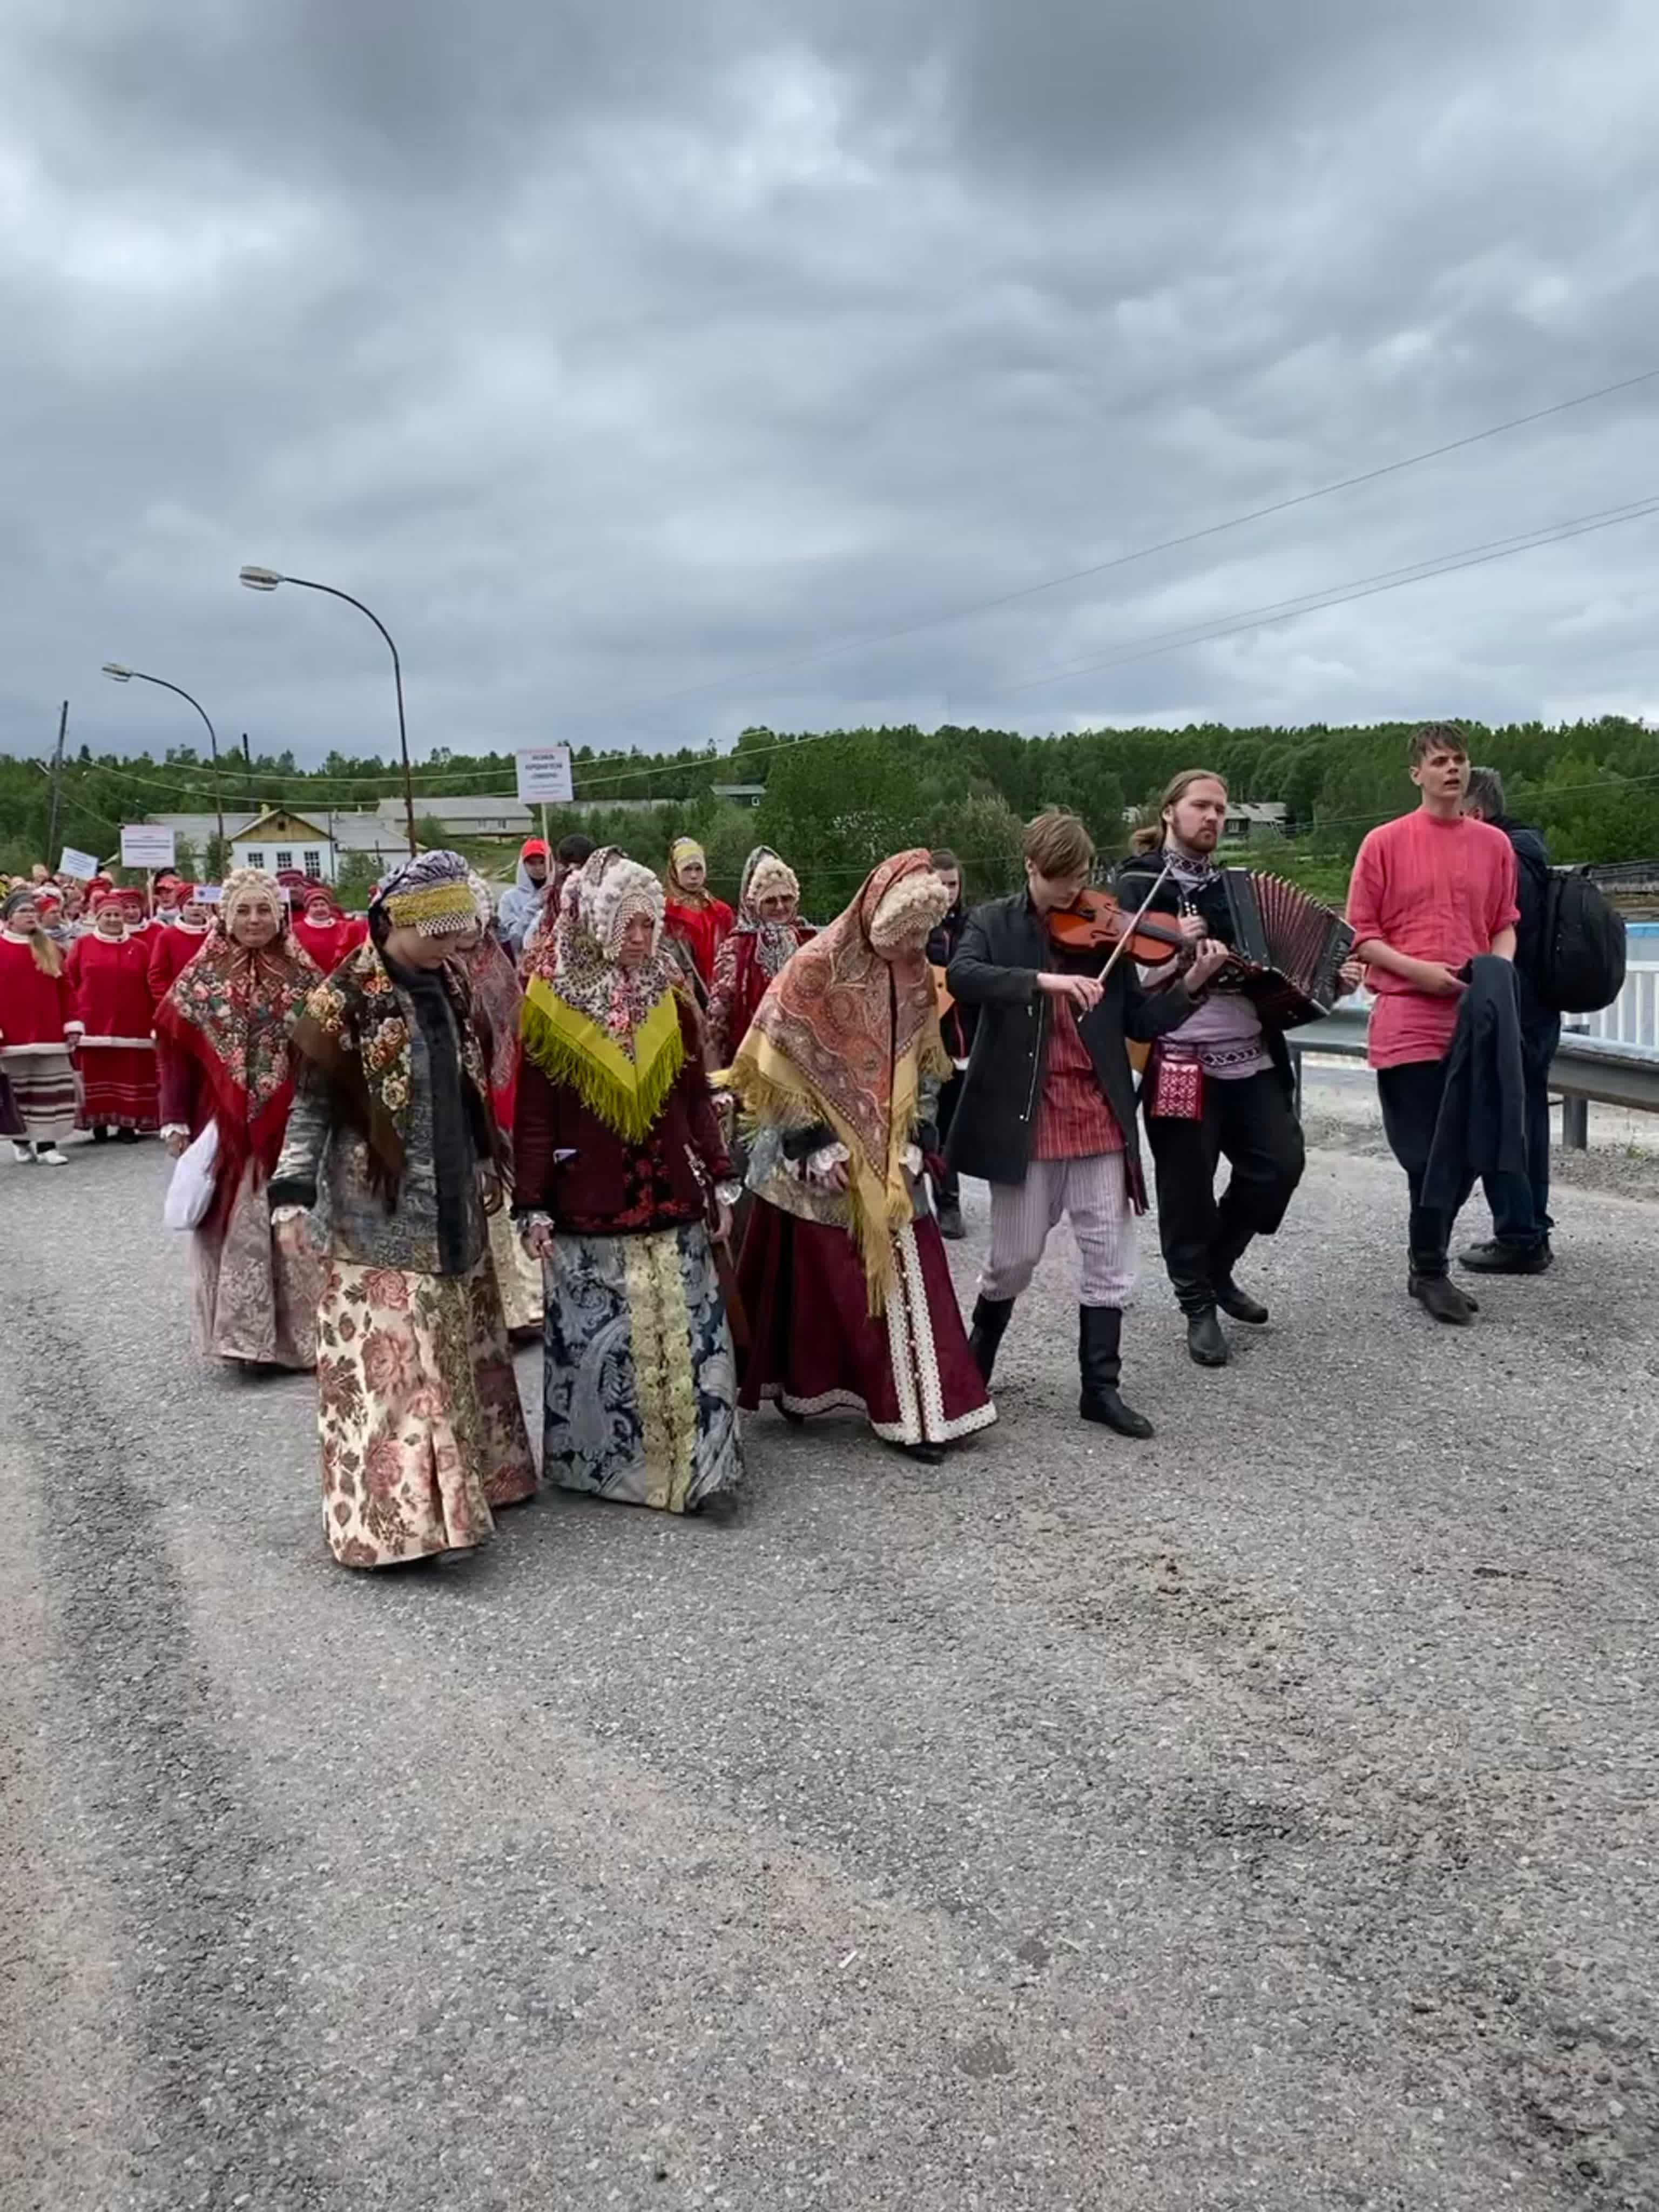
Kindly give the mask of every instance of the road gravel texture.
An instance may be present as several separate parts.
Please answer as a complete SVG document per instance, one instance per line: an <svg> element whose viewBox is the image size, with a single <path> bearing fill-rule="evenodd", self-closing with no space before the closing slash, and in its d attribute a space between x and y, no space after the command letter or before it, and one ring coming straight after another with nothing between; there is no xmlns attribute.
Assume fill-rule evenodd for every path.
<svg viewBox="0 0 1659 2212"><path fill-rule="evenodd" d="M187 1348L184 1246L158 1225L164 1165L155 1147L0 1176L8 1279L1 1349L0 2203L6 2212L654 2208L654 2212L1440 2212L1659 2207L1655 1479L1659 1404L1653 1204L1568 1190L1551 1275L1489 1285L1474 1328L1438 1331L1404 1299L1398 1171L1376 1158L1316 1152L1288 1228L1250 1271L1274 1308L1224 1374L1193 1369L1153 1259L1128 1334L1130 1394L1160 1425L1139 1447L1079 1425L1065 1240L1008 1338L996 1428L933 1471L905 1462L847 1424L751 1423L746 1516L718 1528L556 1494L507 1516L487 1552L415 1574L354 1577L323 1547L309 1382L245 1383L199 1365ZM968 1295L984 1215L972 1192L958 1282Z"/></svg>

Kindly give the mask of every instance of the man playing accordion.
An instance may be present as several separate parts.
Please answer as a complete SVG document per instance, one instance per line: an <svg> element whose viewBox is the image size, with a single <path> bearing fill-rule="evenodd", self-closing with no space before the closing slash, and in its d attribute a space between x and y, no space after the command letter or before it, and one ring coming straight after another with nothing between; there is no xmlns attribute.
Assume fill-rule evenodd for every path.
<svg viewBox="0 0 1659 2212"><path fill-rule="evenodd" d="M1217 1310L1249 1324L1267 1322L1267 1308L1237 1285L1234 1271L1254 1238L1277 1231L1304 1172L1304 1150L1284 1028L1313 1010L1245 987L1245 971L1223 969L1200 1006L1154 1045L1140 1094L1156 1177L1161 1247L1167 1271L1186 1321L1190 1355L1202 1367L1223 1367L1231 1355ZM1205 938L1237 947L1240 933L1225 880L1213 857L1225 823L1229 792L1223 778L1211 771L1190 769L1174 778L1163 795L1158 824L1137 834L1135 852L1116 871L1115 887L1124 906L1175 915L1195 942ZM1358 967L1336 962L1347 945L1344 932L1322 947L1328 966L1348 989L1360 981ZM1231 1170L1226 1188L1216 1197L1216 1170L1224 1158Z"/></svg>

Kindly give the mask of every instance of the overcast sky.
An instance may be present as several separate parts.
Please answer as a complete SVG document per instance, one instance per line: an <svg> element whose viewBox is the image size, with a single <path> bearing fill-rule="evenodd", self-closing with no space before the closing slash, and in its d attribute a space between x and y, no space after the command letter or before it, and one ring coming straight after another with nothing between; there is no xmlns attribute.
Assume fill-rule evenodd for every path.
<svg viewBox="0 0 1659 2212"><path fill-rule="evenodd" d="M1659 365L1659 20L1648 0L9 0L0 43L8 124L0 142L0 750L43 752L67 692L75 736L97 747L188 741L187 712L163 694L102 682L100 663L124 659L197 690L222 728L313 761L393 739L392 689L380 641L351 610L308 593L240 591L245 560L338 584L374 605L403 646L414 745L728 741L742 726L975 720L1035 731L1118 720L1336 721L1450 710L1495 719L1659 712L1659 518L1211 643L1127 660L1148 640L1659 493L1659 381L1377 483L982 613L938 619Z"/></svg>

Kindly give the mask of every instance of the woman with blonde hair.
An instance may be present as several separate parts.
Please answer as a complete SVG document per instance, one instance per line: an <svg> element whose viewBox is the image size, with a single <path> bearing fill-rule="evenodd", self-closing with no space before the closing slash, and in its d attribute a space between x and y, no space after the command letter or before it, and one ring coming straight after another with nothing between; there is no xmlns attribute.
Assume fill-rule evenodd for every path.
<svg viewBox="0 0 1659 2212"><path fill-rule="evenodd" d="M20 1164L68 1165L60 1140L76 1127L77 1090L72 1057L82 1029L63 954L41 926L36 891L23 886L10 892L0 910L0 1067L9 1097L14 1156Z"/></svg>
<svg viewBox="0 0 1659 2212"><path fill-rule="evenodd" d="M280 1248L273 1234L266 1192L283 1146L294 1092L290 1031L319 972L287 933L281 888L263 871L243 868L228 877L209 941L175 981L156 1012L163 1139L176 1158L213 1123L217 1146L212 1204L191 1236L196 1270L196 1332L201 1352L250 1370L307 1370L314 1364L316 1310L322 1282L322 1264L310 1250Z"/></svg>

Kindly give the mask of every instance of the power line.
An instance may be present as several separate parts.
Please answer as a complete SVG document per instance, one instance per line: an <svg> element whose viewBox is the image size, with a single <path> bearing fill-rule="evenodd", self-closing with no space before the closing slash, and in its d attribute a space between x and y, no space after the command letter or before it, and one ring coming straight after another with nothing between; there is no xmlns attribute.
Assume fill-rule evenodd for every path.
<svg viewBox="0 0 1659 2212"><path fill-rule="evenodd" d="M811 665L854 649L881 645L951 624L1210 538L1383 478L1659 380L1659 364L1650 368L1331 483L1010 592L878 632L860 634L799 654L784 656L714 678L621 704L572 710L571 720L636 712L734 686L768 675ZM641 764L588 783L590 791L687 768L685 761ZM309 788L370 789L383 781L377 775L314 781ZM414 773L447 778L453 784L497 773L494 770L451 771L428 767ZM770 748L755 748L745 757Z"/></svg>
<svg viewBox="0 0 1659 2212"><path fill-rule="evenodd" d="M781 658L719 678L608 707L573 710L571 719L632 713L726 689L761 677L811 665L848 651L884 644L995 611L1065 586L1111 572L1166 551L1178 550L1405 471L1659 379L1659 365L1414 453L1200 527L1146 544L1105 560L956 609L876 632L860 635L799 654Z"/></svg>
<svg viewBox="0 0 1659 2212"><path fill-rule="evenodd" d="M1434 577L1470 568L1642 519L1659 511L1659 495L1649 495L1637 501L1442 555L1429 556L1413 562L1223 617L1219 623L1192 624L1163 634L1125 652L1080 663L986 691L985 697L999 698L1189 647L1216 641L1268 623L1348 604ZM595 781L586 781L573 805L604 807L604 799L593 795L611 782L629 782L641 775L686 772L701 763L680 761L654 763ZM741 757L746 761L848 735L832 730L802 734L747 749ZM76 763L78 772L113 777L131 785L179 796L178 786L98 763ZM303 782L307 797L282 802L298 809L330 787L325 779L307 782L303 771L270 771L276 780ZM367 785L392 780L391 773L357 780ZM319 811L350 811L323 805Z"/></svg>
<svg viewBox="0 0 1659 2212"><path fill-rule="evenodd" d="M984 696L998 698L1190 646L1215 641L1245 630L1376 595L1433 577L1478 566L1641 519L1659 511L1659 493L1613 509L1601 510L1506 538L1493 540L1445 556L1433 556L1398 568L1225 617L1220 626L1194 624L1121 653L1079 663L985 692Z"/></svg>

